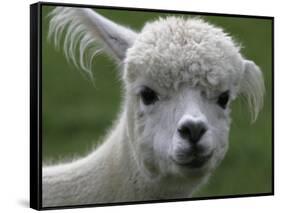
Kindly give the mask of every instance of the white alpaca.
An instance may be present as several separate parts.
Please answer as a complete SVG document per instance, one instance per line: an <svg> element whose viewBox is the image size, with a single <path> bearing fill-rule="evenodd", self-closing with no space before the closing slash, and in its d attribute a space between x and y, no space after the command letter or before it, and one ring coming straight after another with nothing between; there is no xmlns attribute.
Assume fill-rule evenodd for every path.
<svg viewBox="0 0 281 213"><path fill-rule="evenodd" d="M230 103L240 94L247 97L254 121L263 104L264 85L261 71L254 63L243 58L238 45L221 29L198 19L188 19L172 17L165 18L146 24L141 32L137 33L125 27L118 25L89 9L67 8L57 8L51 13L50 28L50 35L58 46L64 38L64 51L68 59L88 72L91 72L91 62L96 50L96 43L100 44L104 49L122 65L122 77L125 89L122 112L115 126L107 137L104 143L89 155L76 161L43 168L43 207L55 206L155 200L160 199L186 198L191 196L198 186L205 182L224 157L228 146L228 137L230 126Z"/></svg>

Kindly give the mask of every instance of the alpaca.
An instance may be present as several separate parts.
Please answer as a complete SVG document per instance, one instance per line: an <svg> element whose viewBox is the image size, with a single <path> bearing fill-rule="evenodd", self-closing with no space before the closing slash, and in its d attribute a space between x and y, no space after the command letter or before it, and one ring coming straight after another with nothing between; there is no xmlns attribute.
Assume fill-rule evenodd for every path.
<svg viewBox="0 0 281 213"><path fill-rule="evenodd" d="M137 32L113 22L90 9L78 8L57 7L50 14L49 36L57 47L63 42L64 53L68 59L91 75L92 71L91 64L93 56L100 50L105 52L121 65L120 74L124 87L123 107L117 121L103 143L87 156L71 162L43 167L43 207L140 201L167 199L189 198L209 177L222 160L228 148L228 137L231 123L230 112L231 102L241 95L247 98L253 121L255 121L263 105L264 85L262 73L255 63L244 58L240 52L240 46L220 28L198 18L168 17L146 23L141 31Z"/></svg>

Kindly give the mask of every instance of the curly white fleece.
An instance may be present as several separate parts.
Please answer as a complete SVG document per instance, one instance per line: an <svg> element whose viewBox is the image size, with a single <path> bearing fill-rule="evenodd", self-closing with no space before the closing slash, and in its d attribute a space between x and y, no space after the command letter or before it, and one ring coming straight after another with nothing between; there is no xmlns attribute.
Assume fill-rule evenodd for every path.
<svg viewBox="0 0 281 213"><path fill-rule="evenodd" d="M231 83L238 86L239 81L243 72L243 59L240 53L240 46L235 43L232 38L228 35L220 28L214 26L200 19L185 19L181 17L170 17L166 18L161 18L158 20L147 24L139 34L133 46L128 49L125 64L125 78L131 82L135 80L140 76L146 75L154 81L158 82L159 86L170 88L183 81L188 82L192 85L199 84L206 88L220 88Z"/></svg>

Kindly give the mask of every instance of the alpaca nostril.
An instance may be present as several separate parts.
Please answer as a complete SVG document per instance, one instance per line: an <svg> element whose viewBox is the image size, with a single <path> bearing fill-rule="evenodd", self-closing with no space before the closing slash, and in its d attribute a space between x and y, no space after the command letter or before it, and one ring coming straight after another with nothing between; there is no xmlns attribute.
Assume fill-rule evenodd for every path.
<svg viewBox="0 0 281 213"><path fill-rule="evenodd" d="M202 122L200 122L188 121L181 125L178 129L178 131L181 137L185 139L188 139L190 143L195 144L196 144L205 133L207 130L207 129L206 125Z"/></svg>

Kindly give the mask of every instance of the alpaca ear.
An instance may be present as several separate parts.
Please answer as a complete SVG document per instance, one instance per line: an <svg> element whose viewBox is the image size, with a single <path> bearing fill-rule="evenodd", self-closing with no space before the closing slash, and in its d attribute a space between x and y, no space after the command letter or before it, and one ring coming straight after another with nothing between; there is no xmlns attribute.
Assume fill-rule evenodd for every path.
<svg viewBox="0 0 281 213"><path fill-rule="evenodd" d="M93 56L101 50L105 50L108 54L117 60L117 62L121 62L124 58L127 50L133 43L136 37L137 33L127 28L117 24L102 16L90 9L82 8L57 7L50 13L49 38L53 39L56 47L59 47L62 39L63 41L63 47L66 58L71 60L76 65L89 72L91 72L91 67ZM97 49L97 44L100 47Z"/></svg>
<svg viewBox="0 0 281 213"><path fill-rule="evenodd" d="M244 74L242 78L241 86L241 90L240 91L242 95L246 97L249 107L251 114L252 119L253 123L256 120L259 113L263 106L263 98L265 91L264 81L262 73L260 69L253 61L245 60L244 63Z"/></svg>

